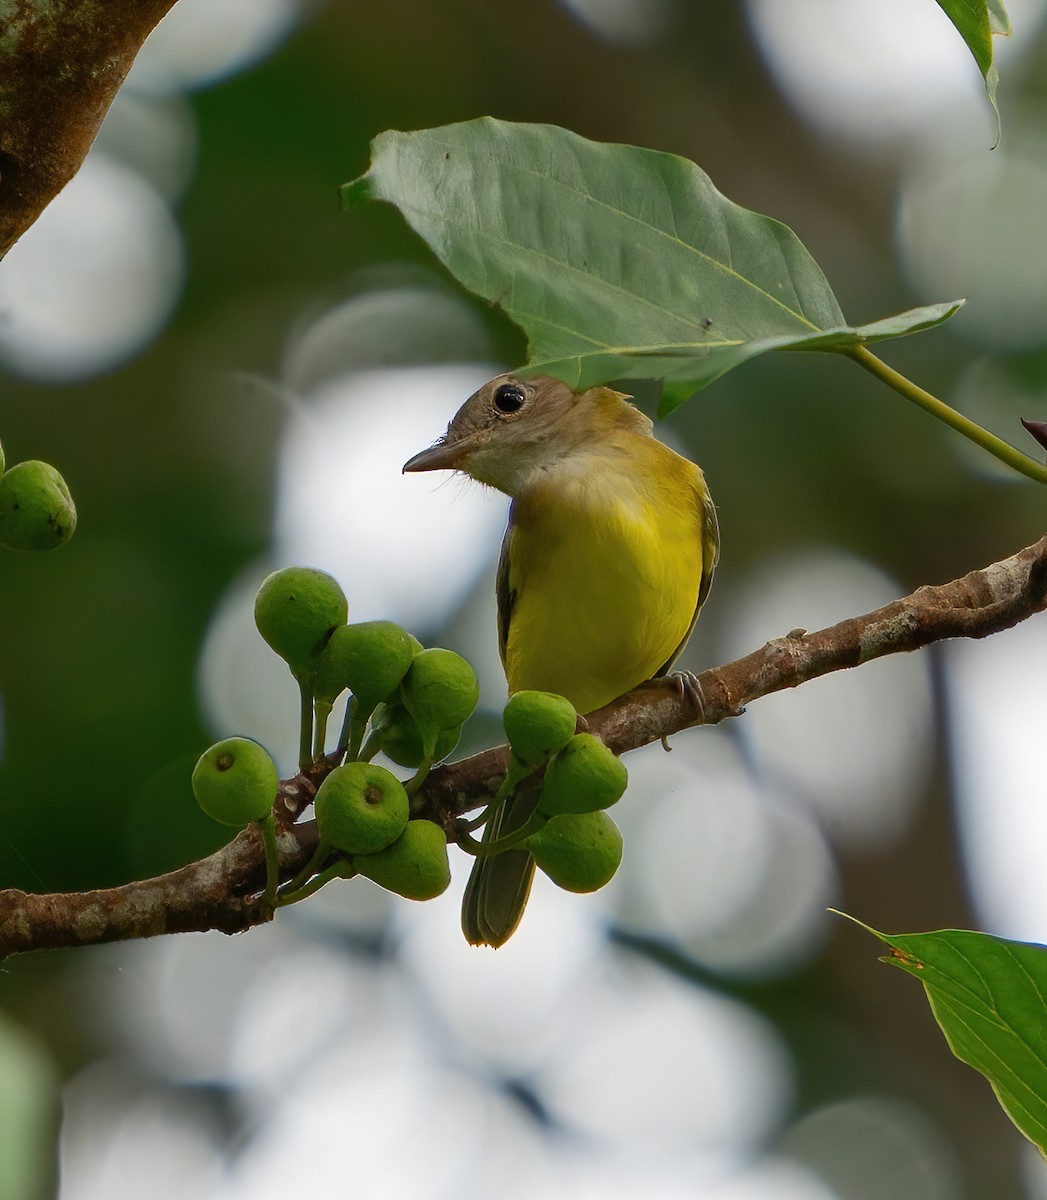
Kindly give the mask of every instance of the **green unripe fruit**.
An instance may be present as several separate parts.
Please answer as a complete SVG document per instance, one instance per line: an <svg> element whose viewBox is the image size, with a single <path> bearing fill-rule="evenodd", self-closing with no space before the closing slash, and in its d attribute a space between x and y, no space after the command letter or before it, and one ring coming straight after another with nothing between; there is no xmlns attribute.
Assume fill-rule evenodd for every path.
<svg viewBox="0 0 1047 1200"><path fill-rule="evenodd" d="M375 715L372 727L379 741L381 751L391 760L401 766L414 769L420 765L424 756L424 749L422 735L412 716L402 705L394 702L381 705ZM437 735L432 761L439 762L452 753L460 737L460 726L450 729L441 730Z"/></svg>
<svg viewBox="0 0 1047 1200"><path fill-rule="evenodd" d="M400 626L386 619L349 625L339 625L315 658L314 694L320 699L333 701L346 687L353 692L362 711L369 712L396 689L407 672L415 653L410 637Z"/></svg>
<svg viewBox="0 0 1047 1200"><path fill-rule="evenodd" d="M192 789L199 805L206 814L219 823L242 828L252 822L267 817L271 811L279 784L277 768L269 754L258 742L242 737L231 737L211 746L199 759L192 774Z"/></svg>
<svg viewBox="0 0 1047 1200"><path fill-rule="evenodd" d="M316 793L314 807L320 839L333 848L348 854L371 854L391 845L403 832L409 820L409 801L402 783L390 772L381 766L360 762L352 762L336 768L324 779Z"/></svg>
<svg viewBox="0 0 1047 1200"><path fill-rule="evenodd" d="M348 608L344 593L335 579L324 571L303 567L289 567L270 574L262 583L255 598L254 617L260 634L273 650L286 661L297 679L310 676L313 668L313 656L333 628L345 624Z"/></svg>
<svg viewBox="0 0 1047 1200"><path fill-rule="evenodd" d="M10 549L29 551L54 549L70 539L76 527L76 509L64 479L50 464L34 460L15 464L0 477L0 544Z"/></svg>
<svg viewBox="0 0 1047 1200"><path fill-rule="evenodd" d="M589 813L609 807L620 799L626 789L628 777L626 767L599 738L587 733L573 735L547 766L538 805L539 810L549 815L569 813Z"/></svg>
<svg viewBox="0 0 1047 1200"><path fill-rule="evenodd" d="M565 747L575 732L577 716L574 706L563 696L541 691L520 691L510 697L503 713L503 723L513 754L524 766L536 766Z"/></svg>
<svg viewBox="0 0 1047 1200"><path fill-rule="evenodd" d="M434 898L446 890L450 882L450 872L445 835L439 826L427 820L420 819L410 821L396 842L375 854L356 856L353 865L358 872L388 890L412 900L422 901Z"/></svg>
<svg viewBox="0 0 1047 1200"><path fill-rule="evenodd" d="M592 892L602 887L613 877L622 859L623 841L621 833L614 821L605 812L597 812L564 814L552 817L527 840L527 845L539 868L559 887L578 893Z"/></svg>
<svg viewBox="0 0 1047 1200"><path fill-rule="evenodd" d="M422 651L415 656L401 685L401 699L422 733L423 741L437 735L439 731L460 726L475 709L479 696L479 685L473 669L464 658L447 649L433 648Z"/></svg>

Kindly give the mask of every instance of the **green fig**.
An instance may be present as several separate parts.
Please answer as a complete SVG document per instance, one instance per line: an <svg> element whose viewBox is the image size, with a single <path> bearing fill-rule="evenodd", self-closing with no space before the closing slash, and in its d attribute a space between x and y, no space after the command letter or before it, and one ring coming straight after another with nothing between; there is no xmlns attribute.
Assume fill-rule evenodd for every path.
<svg viewBox="0 0 1047 1200"><path fill-rule="evenodd" d="M313 568L289 567L270 574L262 583L256 596L254 611L256 625L262 637L277 654L286 661L294 676L300 680L311 677L314 666L313 657L333 628L345 624L348 611L347 601L341 587L331 575Z"/></svg>
<svg viewBox="0 0 1047 1200"><path fill-rule="evenodd" d="M573 892L584 893L598 890L612 878L621 862L623 847L622 835L616 824L604 811L583 813L572 813L553 816L535 833L528 838L527 845L539 868L558 886Z"/></svg>
<svg viewBox="0 0 1047 1200"><path fill-rule="evenodd" d="M606 808L618 801L626 790L628 775L626 767L600 739L588 733L580 733L572 736L564 747L551 761L546 769L538 805L539 810L548 815L571 813L587 813Z"/></svg>
<svg viewBox="0 0 1047 1200"><path fill-rule="evenodd" d="M270 814L279 784L277 768L267 751L256 741L241 737L231 737L211 746L199 759L192 774L192 787L199 806L206 814L219 823L242 828L254 821L262 820Z"/></svg>
<svg viewBox="0 0 1047 1200"><path fill-rule="evenodd" d="M315 658L314 693L318 699L332 701L347 687L356 698L360 709L367 713L397 689L409 668L415 653L409 634L393 621L378 620L337 627Z"/></svg>
<svg viewBox="0 0 1047 1200"><path fill-rule="evenodd" d="M415 656L401 685L401 699L420 730L424 744L429 750L440 731L460 726L475 709L479 696L479 686L473 669L464 658L447 649L433 648L422 651Z"/></svg>
<svg viewBox="0 0 1047 1200"><path fill-rule="evenodd" d="M0 477L0 545L10 549L30 551L54 549L70 539L76 527L76 509L64 479L55 468L44 462L30 460L15 464Z"/></svg>
<svg viewBox="0 0 1047 1200"><path fill-rule="evenodd" d="M315 796L314 809L321 841L349 855L371 854L390 845L403 833L409 818L409 801L402 783L389 771L378 765L361 762L350 762L334 769L322 782Z"/></svg>
<svg viewBox="0 0 1047 1200"><path fill-rule="evenodd" d="M510 697L503 713L503 723L512 752L519 762L528 767L536 766L562 749L569 741L575 732L577 716L574 706L563 696L541 691L525 690L516 693Z"/></svg>
<svg viewBox="0 0 1047 1200"><path fill-rule="evenodd" d="M379 706L372 721L373 734L381 751L391 760L401 766L413 769L419 767L425 755L422 735L414 719L403 705L395 702L390 702ZM452 753L459 740L461 728L443 729L438 733L431 760L436 764Z"/></svg>
<svg viewBox="0 0 1047 1200"><path fill-rule="evenodd" d="M434 898L446 890L450 882L450 872L445 834L435 823L422 819L410 821L397 841L379 852L355 857L353 864L358 873L370 879L384 888L409 899L421 901Z"/></svg>

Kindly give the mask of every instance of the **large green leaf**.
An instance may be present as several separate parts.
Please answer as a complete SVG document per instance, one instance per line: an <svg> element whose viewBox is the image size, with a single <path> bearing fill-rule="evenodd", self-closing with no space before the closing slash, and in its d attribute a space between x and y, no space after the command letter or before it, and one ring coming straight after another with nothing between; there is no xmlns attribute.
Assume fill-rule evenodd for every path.
<svg viewBox="0 0 1047 1200"><path fill-rule="evenodd" d="M864 926L891 949L885 960L912 974L923 984L934 1015L954 1054L987 1077L1003 1109L1022 1133L1042 1151L1047 1154L1047 946L1005 940L976 931L946 930L921 934L887 935Z"/></svg>
<svg viewBox="0 0 1047 1200"><path fill-rule="evenodd" d="M917 309L865 326L848 325L822 272L790 228L726 200L694 163L677 156L631 146L595 143L556 126L516 124L485 118L414 133L385 132L373 141L371 170L342 189L347 206L372 198L393 203L464 287L498 304L528 334L530 368L559 376L576 388L627 377L668 380L666 409L749 358L773 349L841 350L927 328L949 318L961 302Z"/></svg>
<svg viewBox="0 0 1047 1200"><path fill-rule="evenodd" d="M987 95L993 108L999 132L999 115L996 98L998 74L994 61L992 39L993 34L1007 35L1011 34L1011 25L1002 0L937 0L940 6L963 37L983 76Z"/></svg>

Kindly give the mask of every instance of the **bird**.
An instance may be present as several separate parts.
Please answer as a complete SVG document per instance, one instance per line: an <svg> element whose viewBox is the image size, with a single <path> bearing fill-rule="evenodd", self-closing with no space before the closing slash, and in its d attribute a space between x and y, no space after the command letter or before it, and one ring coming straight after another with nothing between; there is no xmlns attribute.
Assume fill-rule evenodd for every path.
<svg viewBox="0 0 1047 1200"><path fill-rule="evenodd" d="M512 499L496 575L499 647L510 694L531 689L564 695L581 714L590 713L652 678L665 676L688 640L708 592L719 555L718 519L701 469L654 437L652 421L624 394L602 385L576 391L557 377L519 374L496 375L465 401L438 442L407 460L404 473L451 469L508 495ZM516 931L528 898L536 864L525 848L476 858L463 900L462 928L470 944L500 946ZM525 791L504 800L486 823L483 841L499 839L520 827L534 808Z"/></svg>

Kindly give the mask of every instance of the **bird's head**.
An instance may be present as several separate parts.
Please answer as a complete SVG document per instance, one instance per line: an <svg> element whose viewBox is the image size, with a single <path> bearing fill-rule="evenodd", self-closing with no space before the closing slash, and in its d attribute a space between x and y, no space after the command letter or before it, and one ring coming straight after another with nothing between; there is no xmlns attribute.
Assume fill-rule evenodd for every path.
<svg viewBox="0 0 1047 1200"><path fill-rule="evenodd" d="M404 473L452 468L511 495L535 472L549 468L570 455L597 444L609 429L624 426L649 433L651 423L620 394L602 386L577 393L560 380L543 375L523 379L503 374L486 383L462 405L439 442L412 457L403 467Z"/></svg>

